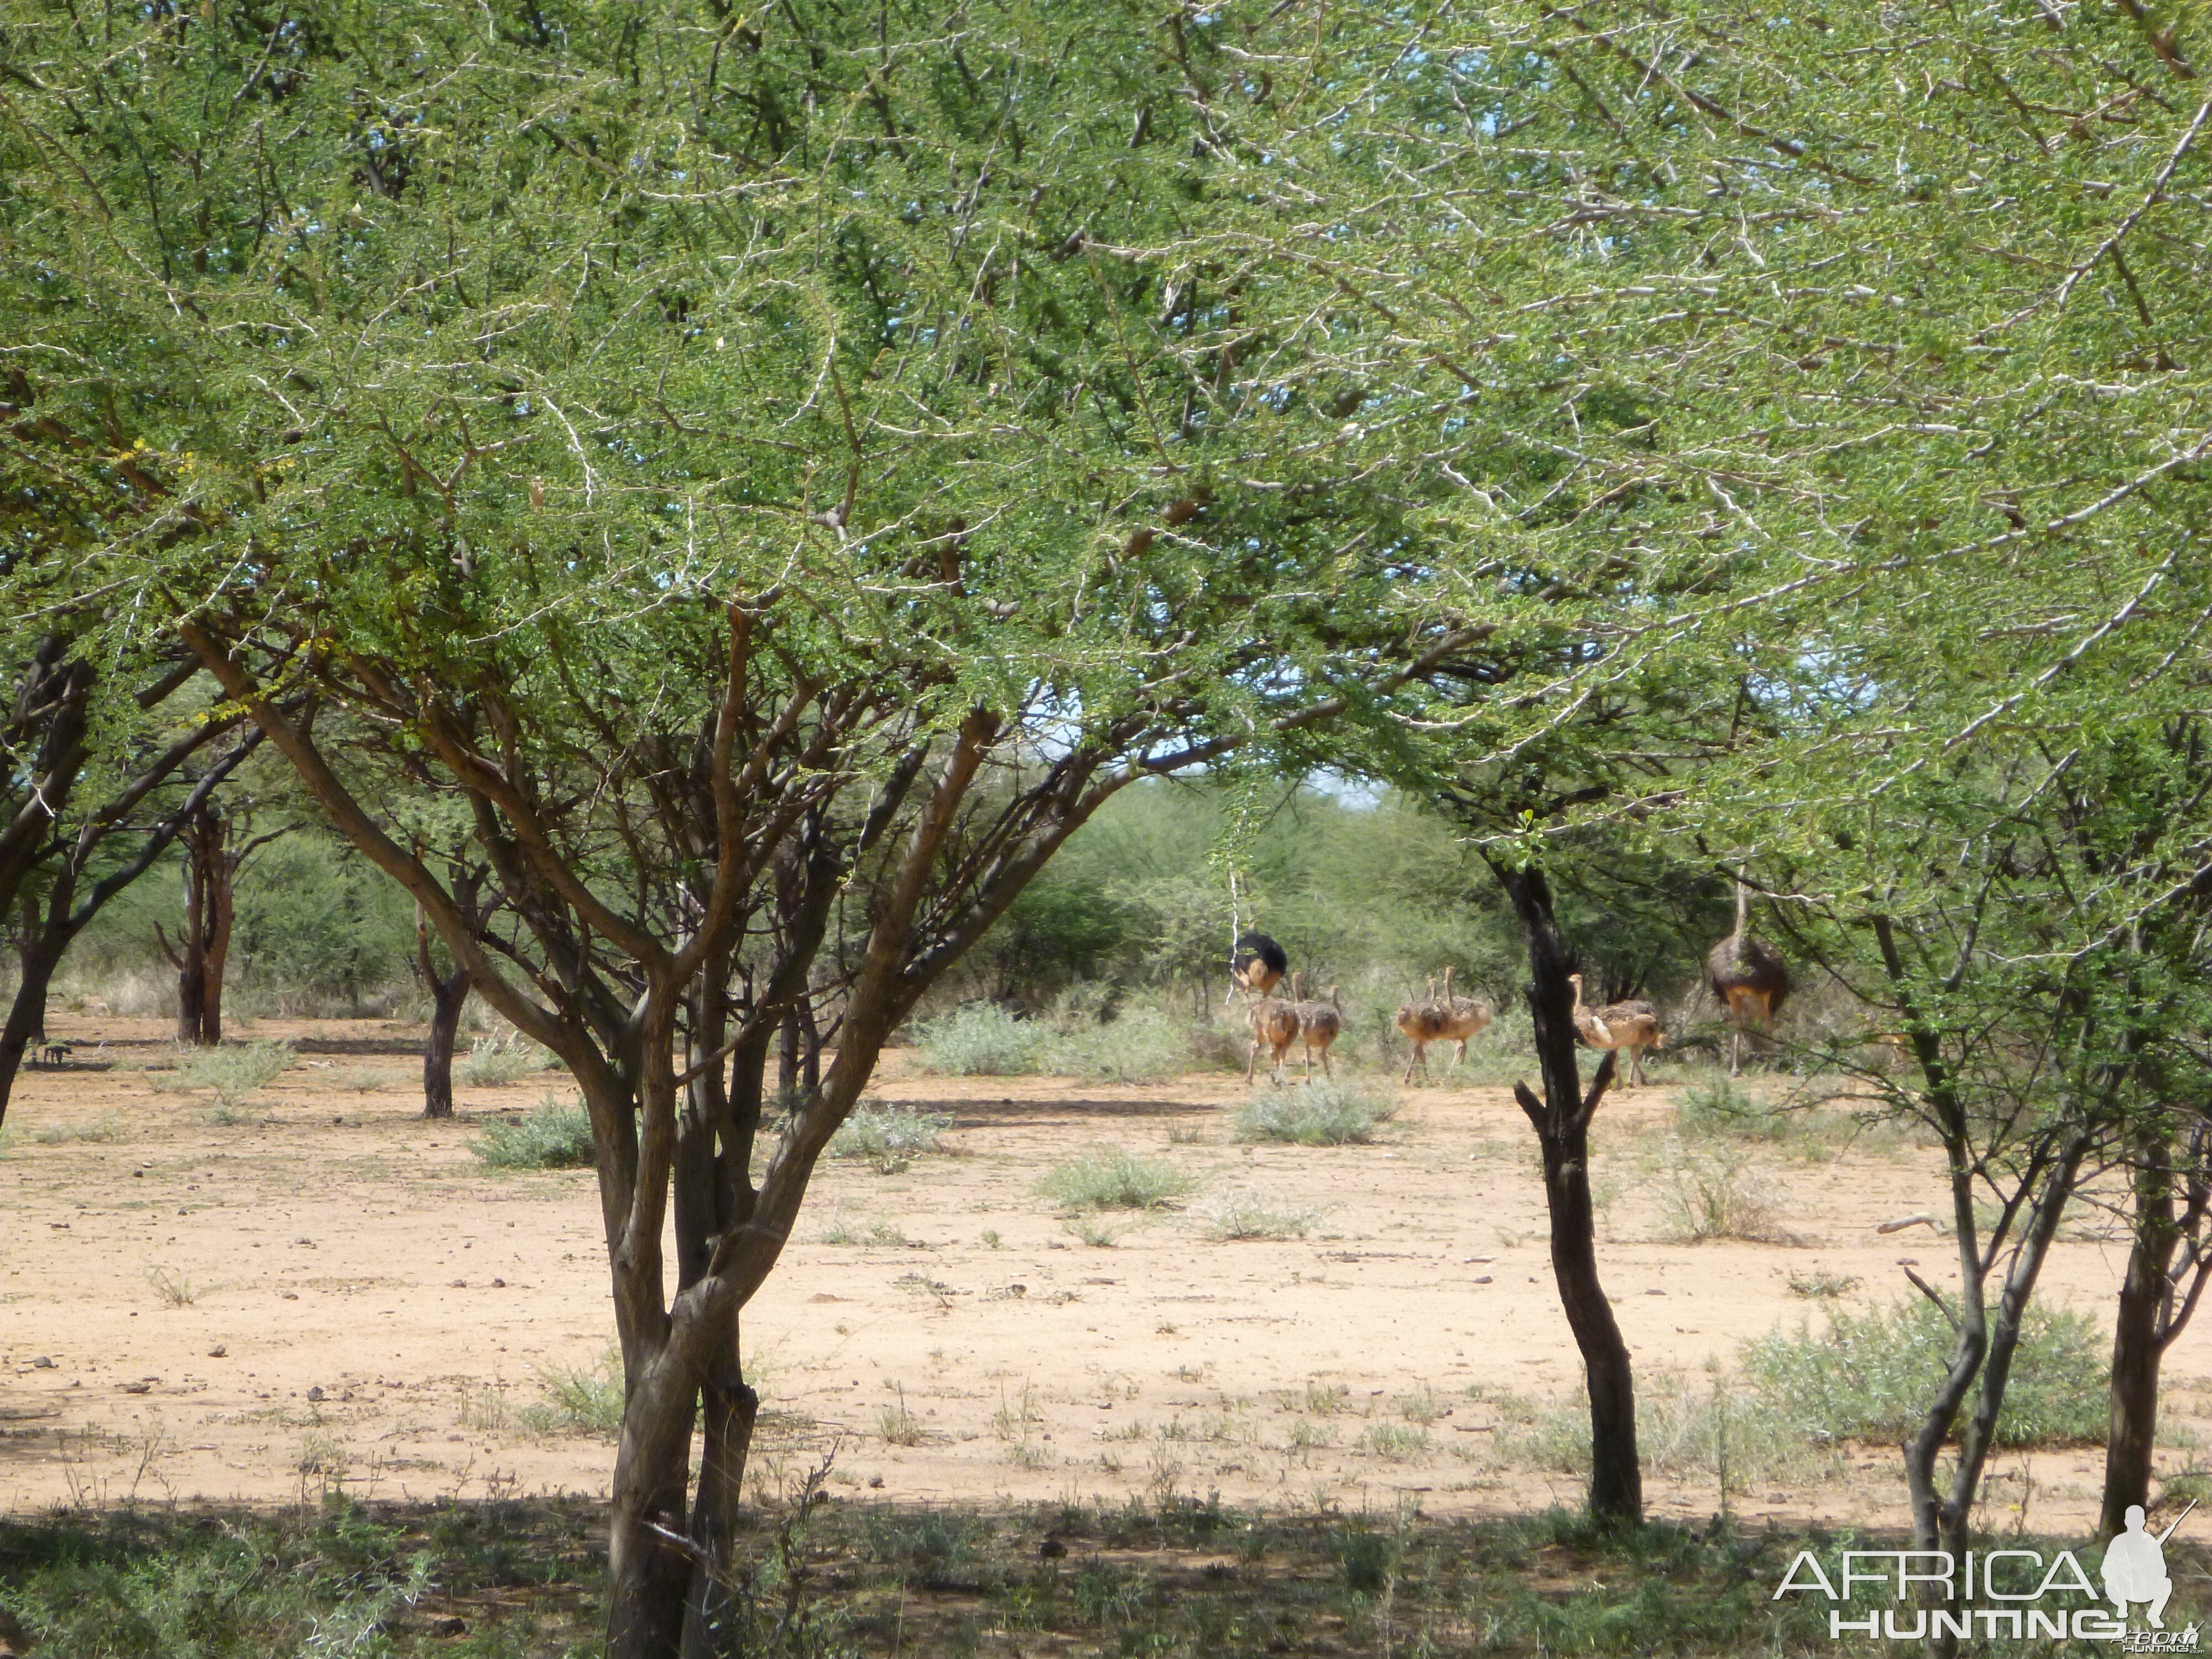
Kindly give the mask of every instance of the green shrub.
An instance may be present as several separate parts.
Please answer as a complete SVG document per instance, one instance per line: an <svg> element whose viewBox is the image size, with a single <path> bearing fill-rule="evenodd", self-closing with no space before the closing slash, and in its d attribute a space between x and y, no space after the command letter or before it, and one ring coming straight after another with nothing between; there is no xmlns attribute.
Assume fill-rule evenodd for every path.
<svg viewBox="0 0 2212 1659"><path fill-rule="evenodd" d="M1180 1075L1194 1065L1191 1030L1187 1024L1160 1011L1137 1008L1102 1024L1096 1017L1102 997L1071 992L1049 1019L1020 1019L997 1004L975 1003L915 1028L916 1055L925 1069L943 1074L1004 1076L1045 1073L1109 1082L1153 1082Z"/></svg>
<svg viewBox="0 0 2212 1659"><path fill-rule="evenodd" d="M994 1004L980 1003L957 1009L942 1018L919 1024L915 1031L917 1058L926 1070L949 1075L1019 1075L1036 1072L1044 1033L1036 1022L1018 1020L1006 1010Z"/></svg>
<svg viewBox="0 0 2212 1659"><path fill-rule="evenodd" d="M1208 1196L1194 1211L1205 1224L1207 1237L1218 1242L1277 1240L1306 1237L1319 1222L1324 1212L1318 1209L1289 1207L1252 1188L1230 1188Z"/></svg>
<svg viewBox="0 0 2212 1659"><path fill-rule="evenodd" d="M1732 1495L1753 1484L1809 1475L1835 1454L1764 1395L1717 1375L1698 1382L1676 1371L1656 1369L1638 1376L1636 1394L1638 1452L1650 1469L1673 1478L1714 1482ZM1589 1468L1589 1416L1586 1393L1578 1389L1571 1398L1506 1431L1507 1449L1544 1467L1581 1474Z"/></svg>
<svg viewBox="0 0 2212 1659"><path fill-rule="evenodd" d="M538 1046L521 1040L509 1045L481 1039L473 1043L469 1053L454 1063L454 1079L465 1085L474 1087L502 1086L546 1069L552 1060L550 1053Z"/></svg>
<svg viewBox="0 0 2212 1659"><path fill-rule="evenodd" d="M290 1067L296 1056L289 1042L272 1040L181 1051L173 1071L149 1074L150 1084L158 1091L184 1093L211 1090L224 1106L240 1106L268 1083Z"/></svg>
<svg viewBox="0 0 2212 1659"><path fill-rule="evenodd" d="M905 1170L917 1154L942 1151L939 1137L952 1127L952 1118L901 1107L874 1109L864 1106L856 1108L834 1133L826 1150L830 1158L866 1159L879 1173L894 1174Z"/></svg>
<svg viewBox="0 0 2212 1659"><path fill-rule="evenodd" d="M1675 1110L1678 1128L1684 1136L1723 1136L1754 1139L1772 1139L1778 1117L1725 1077L1706 1085L1686 1087L1676 1097Z"/></svg>
<svg viewBox="0 0 2212 1659"><path fill-rule="evenodd" d="M1782 1194L1770 1182L1750 1168L1743 1152L1726 1143L1696 1144L1676 1139L1669 1140L1658 1172L1662 1216L1668 1235L1683 1243L1723 1238L1773 1243L1790 1243L1790 1237L1779 1223Z"/></svg>
<svg viewBox="0 0 2212 1659"><path fill-rule="evenodd" d="M1825 1162L1847 1148L1893 1146L1905 1137L1909 1126L1866 1112L1836 1109L1816 1095L1796 1104L1762 1103L1723 1077L1684 1089L1676 1100L1677 1130L1685 1141L1729 1140L1771 1146L1811 1162Z"/></svg>
<svg viewBox="0 0 2212 1659"><path fill-rule="evenodd" d="M394 1086L405 1080L405 1073L397 1071L371 1068L355 1068L335 1073L331 1079L333 1088L361 1093L378 1092Z"/></svg>
<svg viewBox="0 0 2212 1659"><path fill-rule="evenodd" d="M611 1438L619 1431L624 1410L625 1395L618 1356L611 1350L592 1367L553 1367L540 1371L546 1398L522 1410L519 1419L525 1429L536 1434L571 1433Z"/></svg>
<svg viewBox="0 0 2212 1659"><path fill-rule="evenodd" d="M1376 1127L1389 1120L1399 1108L1395 1100L1359 1086L1327 1079L1287 1090L1255 1093L1236 1115L1235 1134L1239 1140L1280 1142L1307 1146L1339 1146L1371 1141Z"/></svg>
<svg viewBox="0 0 2212 1659"><path fill-rule="evenodd" d="M593 1162L593 1144L588 1114L580 1100L562 1105L549 1092L536 1107L515 1119L497 1119L486 1121L482 1137L470 1141L470 1149L488 1166L504 1169L589 1167Z"/></svg>
<svg viewBox="0 0 2212 1659"><path fill-rule="evenodd" d="M1397 1552L1391 1538L1361 1528L1347 1528L1332 1541L1332 1552L1338 1559L1346 1589L1358 1595L1372 1596L1382 1591L1389 1582Z"/></svg>
<svg viewBox="0 0 2212 1659"><path fill-rule="evenodd" d="M107 1143L124 1139L125 1128L121 1115L113 1110L89 1118L41 1127L32 1138L40 1145L56 1145L76 1142Z"/></svg>
<svg viewBox="0 0 2212 1659"><path fill-rule="evenodd" d="M1156 1011L1132 1011L1103 1024L1091 1018L1048 1024L1038 1052L1037 1069L1052 1074L1105 1082L1139 1083L1160 1081L1182 1074L1193 1066L1192 1047L1187 1025Z"/></svg>
<svg viewBox="0 0 2212 1659"><path fill-rule="evenodd" d="M1037 1184L1037 1192L1072 1209L1149 1209L1164 1207L1172 1200L1188 1193L1194 1184L1193 1178L1164 1160L1143 1158L1119 1148L1097 1148L1058 1166Z"/></svg>
<svg viewBox="0 0 2212 1659"><path fill-rule="evenodd" d="M822 1234L818 1242L833 1246L871 1246L894 1249L926 1249L923 1240L909 1238L901 1223L890 1218L877 1217L864 1223L847 1214L836 1217Z"/></svg>
<svg viewBox="0 0 2212 1659"><path fill-rule="evenodd" d="M1925 1300L1917 1299L1860 1315L1834 1311L1820 1335L1802 1322L1794 1335L1778 1331L1745 1345L1744 1374L1765 1398L1802 1430L1841 1438L1895 1442L1917 1431L1927 1406L1948 1368L1956 1338L1945 1317ZM2085 1316L2031 1305L2023 1323L1996 1428L1996 1443L2009 1448L2100 1440L2110 1425L2108 1346ZM1961 1409L1962 1420L1976 1408L1979 1388Z"/></svg>

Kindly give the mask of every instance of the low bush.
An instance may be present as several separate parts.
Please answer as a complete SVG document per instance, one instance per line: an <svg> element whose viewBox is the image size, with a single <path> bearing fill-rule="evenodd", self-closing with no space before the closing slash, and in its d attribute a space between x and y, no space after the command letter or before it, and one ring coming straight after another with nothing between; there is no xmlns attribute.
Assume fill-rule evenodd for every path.
<svg viewBox="0 0 2212 1659"><path fill-rule="evenodd" d="M471 1045L470 1052L453 1063L454 1079L465 1085L475 1087L502 1086L547 1069L553 1060L550 1052L524 1040L503 1044L495 1040L480 1039Z"/></svg>
<svg viewBox="0 0 2212 1659"><path fill-rule="evenodd" d="M1138 1083L1161 1081L1183 1073L1194 1064L1188 1027L1166 1014L1139 1009L1102 1024L1093 1019L1048 1024L1038 1057L1038 1068L1051 1074L1106 1082Z"/></svg>
<svg viewBox="0 0 2212 1659"><path fill-rule="evenodd" d="M406 1074L398 1071L371 1068L355 1068L335 1073L331 1079L333 1088L360 1093L379 1092L404 1082Z"/></svg>
<svg viewBox="0 0 2212 1659"><path fill-rule="evenodd" d="M550 1367L538 1373L546 1395L543 1400L524 1408L519 1416L520 1424L530 1432L543 1435L569 1433L612 1439L620 1430L626 1400L618 1357L611 1349L591 1367Z"/></svg>
<svg viewBox="0 0 2212 1659"><path fill-rule="evenodd" d="M949 1075L1020 1075L1036 1071L1044 1035L1036 1022L1016 1019L1009 1011L994 1004L977 1002L915 1027L916 1057L926 1070Z"/></svg>
<svg viewBox="0 0 2212 1659"><path fill-rule="evenodd" d="M915 1156L943 1150L940 1137L952 1127L952 1118L902 1107L872 1108L862 1106L855 1108L831 1137L827 1151L830 1158L867 1160L879 1173L894 1174L905 1170Z"/></svg>
<svg viewBox="0 0 2212 1659"><path fill-rule="evenodd" d="M1857 1315L1835 1311L1818 1335L1807 1320L1792 1334L1778 1331L1746 1345L1742 1357L1745 1376L1770 1404L1804 1432L1894 1443L1917 1432L1929 1400L1947 1370L1956 1338L1943 1314L1922 1299ZM2100 1340L2091 1320L2071 1311L2030 1306L2023 1324L1997 1425L1996 1443L2008 1448L2100 1441L2109 1426L2109 1340ZM1977 1407L1978 1388L1960 1411L1962 1422Z"/></svg>
<svg viewBox="0 0 2212 1659"><path fill-rule="evenodd" d="M879 1217L863 1221L848 1215L838 1215L826 1227L818 1242L833 1246L867 1246L895 1249L924 1249L923 1241L908 1238L902 1223L890 1218Z"/></svg>
<svg viewBox="0 0 2212 1659"><path fill-rule="evenodd" d="M1681 1243L1726 1238L1771 1244L1792 1242L1779 1219L1784 1194L1772 1183L1751 1168L1743 1152L1726 1143L1693 1143L1674 1138L1668 1141L1657 1171L1662 1218L1668 1235Z"/></svg>
<svg viewBox="0 0 2212 1659"><path fill-rule="evenodd" d="M580 1099L563 1105L548 1093L538 1106L514 1119L495 1119L486 1121L482 1136L469 1142L470 1150L489 1167L502 1169L533 1169L586 1167L593 1163L592 1139L588 1115Z"/></svg>
<svg viewBox="0 0 2212 1659"><path fill-rule="evenodd" d="M995 1003L974 1003L915 1027L916 1055L924 1069L947 1075L1011 1076L1043 1073L1107 1082L1137 1083L1158 1081L1181 1074L1196 1064L1191 1026L1169 1014L1151 1009L1133 1009L1103 1023L1097 1017L1097 998L1071 994L1049 1018L1024 1020Z"/></svg>
<svg viewBox="0 0 2212 1659"><path fill-rule="evenodd" d="M33 1138L39 1144L49 1146L80 1142L106 1143L119 1140L125 1137L125 1127L121 1114L110 1110L92 1118L44 1126L34 1133Z"/></svg>
<svg viewBox="0 0 2212 1659"><path fill-rule="evenodd" d="M1236 1114L1236 1139L1247 1141L1270 1141L1307 1146L1338 1146L1370 1142L1376 1127L1394 1116L1400 1103L1375 1091L1331 1079L1290 1089L1257 1093Z"/></svg>
<svg viewBox="0 0 2212 1659"><path fill-rule="evenodd" d="M1192 1177L1164 1160L1144 1158L1119 1148L1098 1148L1060 1164L1037 1184L1037 1192L1071 1209L1156 1209L1188 1193L1195 1183Z"/></svg>
<svg viewBox="0 0 2212 1659"><path fill-rule="evenodd" d="M1803 1088L1790 1101L1767 1103L1752 1096L1723 1075L1684 1088L1676 1100L1676 1129L1685 1141L1735 1141L1772 1147L1808 1162L1823 1163L1848 1149L1892 1148L1910 1139L1913 1126L1866 1110L1840 1109L1832 1103L1836 1097L1811 1086Z"/></svg>
<svg viewBox="0 0 2212 1659"><path fill-rule="evenodd" d="M1671 1478L1712 1481L1728 1495L1780 1478L1806 1477L1834 1459L1834 1450L1795 1422L1769 1396L1715 1374L1700 1381L1671 1370L1656 1369L1638 1375L1637 1389L1638 1446L1647 1468ZM1504 1450L1544 1467L1581 1474L1589 1468L1589 1417L1586 1395L1578 1389L1572 1398L1537 1413L1505 1431Z"/></svg>
<svg viewBox="0 0 2212 1659"><path fill-rule="evenodd" d="M238 1107L294 1064L296 1055L288 1042L268 1040L237 1044L226 1043L215 1048L180 1050L173 1070L149 1073L151 1085L157 1091L183 1093L211 1091L224 1106Z"/></svg>
<svg viewBox="0 0 2212 1659"><path fill-rule="evenodd" d="M1211 1194L1194 1208L1209 1238L1218 1242L1268 1241L1305 1237L1318 1224L1323 1213L1320 1209L1290 1207L1255 1189L1237 1188Z"/></svg>

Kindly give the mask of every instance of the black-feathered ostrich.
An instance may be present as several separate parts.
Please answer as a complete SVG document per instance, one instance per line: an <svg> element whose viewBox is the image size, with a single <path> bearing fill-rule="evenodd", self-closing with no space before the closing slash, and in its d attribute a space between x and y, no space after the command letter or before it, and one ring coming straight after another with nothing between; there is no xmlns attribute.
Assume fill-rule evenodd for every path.
<svg viewBox="0 0 2212 1659"><path fill-rule="evenodd" d="M1736 884L1737 909L1735 932L1715 945L1705 961L1709 984L1735 1026L1731 1039L1729 1076L1740 1076L1742 1046L1746 1027L1754 1023L1765 1031L1786 1002L1791 986L1786 963L1773 945L1747 932L1748 888L1740 878Z"/></svg>
<svg viewBox="0 0 2212 1659"><path fill-rule="evenodd" d="M1288 966L1287 953L1279 944L1266 934L1250 931L1239 935L1233 945L1231 975L1237 987L1254 994L1264 995L1272 991L1282 980Z"/></svg>

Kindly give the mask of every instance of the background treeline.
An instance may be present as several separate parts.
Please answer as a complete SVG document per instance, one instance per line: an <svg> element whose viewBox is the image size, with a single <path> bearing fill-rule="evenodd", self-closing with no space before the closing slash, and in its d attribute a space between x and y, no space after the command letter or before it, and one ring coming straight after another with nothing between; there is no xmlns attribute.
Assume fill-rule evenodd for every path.
<svg viewBox="0 0 2212 1659"><path fill-rule="evenodd" d="M236 916L225 1006L235 1015L323 1018L422 1017L422 993L412 968L416 945L412 906L404 893L326 830L310 826L262 849L240 871L235 887ZM63 999L97 999L121 1016L173 1016L178 1000L177 972L162 954L154 930L158 922L173 936L183 902L174 873L164 871L132 885L101 912L72 945L55 988Z"/></svg>
<svg viewBox="0 0 2212 1659"><path fill-rule="evenodd" d="M1223 1001L1232 925L1265 929L1285 945L1313 995L1339 987L1347 1012L1345 1052L1361 1063L1383 1064L1400 1043L1389 1014L1450 965L1462 990L1491 1000L1501 1020L1484 1045L1526 1059L1527 1018L1518 1006L1522 969L1519 927L1482 860L1448 820L1397 790L1201 780L1138 787L1115 797L1024 891L918 1012L923 1022L971 1000L996 1003L1010 1014L1109 1025L1133 1014L1176 1038L1146 1069L1242 1060L1243 1007ZM225 1007L234 1016L427 1018L413 906L404 891L295 800L286 834L257 850L238 870ZM1594 999L1638 995L1666 1004L1691 1043L1711 1040L1717 1011L1702 986L1702 951L1732 924L1730 887L1711 867L1632 848L1602 827L1577 831L1581 851L1560 898L1563 921L1583 943ZM160 941L176 933L184 902L175 869L166 867L123 890L71 944L55 988L65 1000L95 1000L119 1016L174 1016L178 976ZM1847 1011L1817 998L1800 1005L1796 1030L1817 1003L1833 1024ZM848 957L862 941L849 922L832 948ZM1226 871L1237 868L1235 909Z"/></svg>

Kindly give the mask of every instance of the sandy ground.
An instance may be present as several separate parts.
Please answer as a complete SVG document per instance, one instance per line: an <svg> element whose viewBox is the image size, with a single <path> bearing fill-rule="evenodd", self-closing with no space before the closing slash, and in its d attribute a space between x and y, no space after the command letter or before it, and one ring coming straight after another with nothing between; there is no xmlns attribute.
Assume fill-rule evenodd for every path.
<svg viewBox="0 0 2212 1659"><path fill-rule="evenodd" d="M1240 1080L1207 1076L1153 1087L925 1077L891 1055L875 1093L953 1115L951 1150L895 1175L825 1164L797 1239L745 1317L746 1350L769 1409L756 1476L777 1482L835 1443L835 1482L909 1503L976 1503L1217 1491L1230 1503L1479 1513L1575 1502L1579 1481L1515 1449L1519 1421L1574 1390L1579 1366L1551 1281L1530 1132L1503 1089L1419 1089L1376 1144L1339 1149L1237 1146L1228 1133ZM421 1120L414 1030L381 1022L258 1023L250 1035L295 1039L302 1061L264 1090L263 1120L219 1127L205 1098L155 1092L143 1068L170 1054L161 1024L71 1016L52 1025L82 1044L70 1069L25 1073L9 1116L0 1199L0 1507L195 1498L283 1502L332 1485L376 1498L605 1491L613 1450L605 1440L526 1428L550 1372L600 1363L613 1335L594 1191L588 1172L489 1173L466 1148L487 1114L526 1108L562 1078L462 1091L457 1121ZM1662 1070L1650 1088L1607 1102L1597 1143L1603 1272L1644 1378L1730 1364L1742 1339L1820 1313L1790 1285L1822 1273L1861 1281L1840 1305L1862 1307L1905 1293L1900 1257L1939 1285L1957 1280L1948 1243L1923 1229L1882 1237L1877 1222L1944 1205L1937 1156L1902 1144L1819 1162L1765 1158L1794 1244L1670 1243L1657 1199L1674 1091ZM1107 1144L1172 1160L1207 1194L1243 1188L1320 1218L1306 1240L1217 1243L1189 1211L1128 1222L1110 1248L1082 1244L1034 1185L1058 1161ZM1905 1518L1895 1451L1866 1447L1734 1500L1740 1516L1898 1525ZM2085 1450L1999 1457L1990 1521L2064 1532L2092 1520L2102 1457ZM2085 1224L2055 1249L2042 1293L2106 1321L2125 1251ZM2167 1356L2166 1415L2185 1431L2212 1393L2212 1330L2201 1321ZM1646 1477L1652 1512L1703 1518L1720 1505L1710 1471ZM823 1243L828 1232L866 1237L875 1228L900 1245ZM57 1138L108 1117L112 1139ZM388 1088L356 1090L362 1072L388 1073Z"/></svg>

